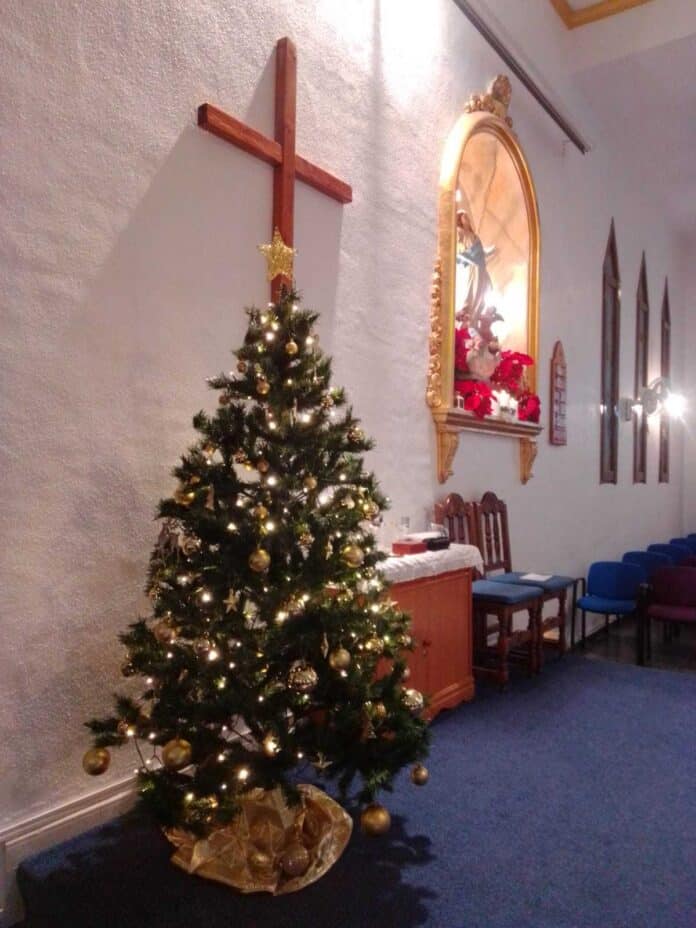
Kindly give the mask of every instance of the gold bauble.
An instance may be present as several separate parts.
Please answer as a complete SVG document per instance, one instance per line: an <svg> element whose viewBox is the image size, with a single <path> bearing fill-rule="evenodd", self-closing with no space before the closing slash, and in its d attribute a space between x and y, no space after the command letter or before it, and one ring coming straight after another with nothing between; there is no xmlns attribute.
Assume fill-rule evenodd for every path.
<svg viewBox="0 0 696 928"><path fill-rule="evenodd" d="M179 770L185 767L191 762L192 752L191 744L184 739L175 738L166 743L162 750L162 762L165 768L169 770Z"/></svg>
<svg viewBox="0 0 696 928"><path fill-rule="evenodd" d="M258 548L249 556L248 564L253 571L261 573L266 571L269 568L271 561L270 555L264 549Z"/></svg>
<svg viewBox="0 0 696 928"><path fill-rule="evenodd" d="M263 751L267 756L272 757L279 753L280 749L277 737L273 733L269 732L264 738L262 742Z"/></svg>
<svg viewBox="0 0 696 928"><path fill-rule="evenodd" d="M311 546L314 540L314 536L308 532L303 532L298 539L299 544L304 547L308 547Z"/></svg>
<svg viewBox="0 0 696 928"><path fill-rule="evenodd" d="M300 615L304 612L305 604L301 597L294 597L289 600L286 605L285 608L289 614L293 617Z"/></svg>
<svg viewBox="0 0 696 928"><path fill-rule="evenodd" d="M328 662L332 669L337 670L346 670L351 664L352 657L349 651L344 648L339 648L329 653Z"/></svg>
<svg viewBox="0 0 696 928"><path fill-rule="evenodd" d="M257 470L261 473L265 473L269 471L270 466L268 461L264 459L260 459L256 465Z"/></svg>
<svg viewBox="0 0 696 928"><path fill-rule="evenodd" d="M256 384L256 389L258 394L263 396L267 395L270 391L270 385L268 381L264 379L259 379Z"/></svg>
<svg viewBox="0 0 696 928"><path fill-rule="evenodd" d="M261 875L270 875L274 864L273 856L262 850L254 849L248 854L247 861L250 869L255 873Z"/></svg>
<svg viewBox="0 0 696 928"><path fill-rule="evenodd" d="M334 405L334 401L333 397L329 394L323 397L321 404L324 408L329 408Z"/></svg>
<svg viewBox="0 0 696 928"><path fill-rule="evenodd" d="M347 544L342 550L342 559L351 567L356 568L362 565L365 556L363 550L358 546L354 544Z"/></svg>
<svg viewBox="0 0 696 928"><path fill-rule="evenodd" d="M166 622L162 621L157 623L153 628L153 633L157 641L162 644L169 644L176 638L176 632L174 628Z"/></svg>
<svg viewBox="0 0 696 928"><path fill-rule="evenodd" d="M291 340L286 343L285 347L285 351L289 356L293 356L297 354L299 349L297 343L293 340Z"/></svg>
<svg viewBox="0 0 696 928"><path fill-rule="evenodd" d="M133 734L135 729L128 721L122 719L118 723L117 728L117 732L119 736L123 737L127 737L130 730Z"/></svg>
<svg viewBox="0 0 696 928"><path fill-rule="evenodd" d="M304 661L298 660L293 663L290 668L288 674L288 684L290 688L300 693L306 693L310 692L316 687L318 680L318 676L316 671L311 665Z"/></svg>
<svg viewBox="0 0 696 928"><path fill-rule="evenodd" d="M207 654L210 650L212 646L211 642L205 638L199 638L194 640L193 645L194 650L199 656Z"/></svg>
<svg viewBox="0 0 696 928"><path fill-rule="evenodd" d="M373 711L373 715L375 719L379 721L384 720L387 716L387 711L386 707L383 702L378 702L374 704Z"/></svg>
<svg viewBox="0 0 696 928"><path fill-rule="evenodd" d="M310 475L306 477L303 483L304 489L310 492L316 489L318 484L316 477Z"/></svg>
<svg viewBox="0 0 696 928"><path fill-rule="evenodd" d="M238 372L242 373L246 373L248 366L246 360L240 359L237 363L237 368Z"/></svg>
<svg viewBox="0 0 696 928"><path fill-rule="evenodd" d="M380 509L378 505L373 501L368 501L363 505L363 510L367 519L373 519L377 517L380 513Z"/></svg>
<svg viewBox="0 0 696 928"><path fill-rule="evenodd" d="M364 649L369 652L380 653L383 649L384 644L381 638L376 637L368 639L364 642Z"/></svg>
<svg viewBox="0 0 696 928"><path fill-rule="evenodd" d="M110 752L105 748L92 748L85 753L82 760L82 766L86 773L95 776L103 774L108 769L110 761Z"/></svg>
<svg viewBox="0 0 696 928"><path fill-rule="evenodd" d="M410 775L411 781L418 786L423 786L428 782L429 776L428 768L421 764L416 764L412 769Z"/></svg>
<svg viewBox="0 0 696 928"><path fill-rule="evenodd" d="M412 688L404 689L402 696L403 703L412 714L417 715L424 709L424 698L421 692Z"/></svg>
<svg viewBox="0 0 696 928"><path fill-rule="evenodd" d="M178 488L174 494L174 500L180 505L187 506L191 504L195 498L195 491L184 488Z"/></svg>
<svg viewBox="0 0 696 928"><path fill-rule="evenodd" d="M260 504L252 508L252 515L256 518L260 520L264 520L268 517L269 513L266 507Z"/></svg>
<svg viewBox="0 0 696 928"><path fill-rule="evenodd" d="M364 441L365 437L364 433L362 429L358 427L351 427L348 432L348 436L350 440L357 443Z"/></svg>
<svg viewBox="0 0 696 928"><path fill-rule="evenodd" d="M286 875L290 877L300 877L305 874L310 865L311 859L310 853L304 845L298 842L294 842L285 849L280 858L280 864L281 868Z"/></svg>
<svg viewBox="0 0 696 928"><path fill-rule="evenodd" d="M391 818L387 809L378 803L372 803L362 811L360 821L362 831L365 835L372 836L379 836L384 834L389 830L391 823Z"/></svg>

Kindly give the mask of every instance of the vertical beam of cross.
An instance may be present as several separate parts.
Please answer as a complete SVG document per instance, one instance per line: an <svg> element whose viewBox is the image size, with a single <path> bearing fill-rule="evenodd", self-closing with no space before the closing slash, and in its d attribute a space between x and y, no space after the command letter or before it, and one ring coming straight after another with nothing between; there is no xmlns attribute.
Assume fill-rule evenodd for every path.
<svg viewBox="0 0 696 928"><path fill-rule="evenodd" d="M274 139L270 139L209 103L202 103L198 109L198 126L273 166L273 213L271 234L277 228L286 245L292 247L294 243L294 198L296 178L343 204L352 202L352 190L350 186L316 165L296 154L297 53L293 42L288 38L281 38L276 47L275 118ZM293 281L279 274L271 282L271 297L276 300L283 284L290 285Z"/></svg>

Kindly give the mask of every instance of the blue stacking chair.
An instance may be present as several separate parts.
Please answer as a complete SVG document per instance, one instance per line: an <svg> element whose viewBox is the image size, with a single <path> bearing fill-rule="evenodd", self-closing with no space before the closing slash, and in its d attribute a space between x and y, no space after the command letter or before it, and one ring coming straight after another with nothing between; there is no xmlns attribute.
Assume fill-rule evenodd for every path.
<svg viewBox="0 0 696 928"><path fill-rule="evenodd" d="M683 546L689 547L692 554L696 553L696 536L690 538L689 537L675 538L670 539L670 544L677 544Z"/></svg>
<svg viewBox="0 0 696 928"><path fill-rule="evenodd" d="M667 555L671 560L673 565L677 566L687 557L691 556L692 552L690 548L684 545L671 544L652 544L648 546L647 551Z"/></svg>
<svg viewBox="0 0 696 928"><path fill-rule="evenodd" d="M696 545L696 534L690 534L686 536L688 542L693 545Z"/></svg>
<svg viewBox="0 0 696 928"><path fill-rule="evenodd" d="M586 633L586 612L605 615L605 627L608 633L609 619L611 615L621 616L635 612L639 590L644 578L644 569L636 564L619 562L602 561L593 563L588 571L587 593L578 599L577 605L582 611L582 639L584 644Z"/></svg>
<svg viewBox="0 0 696 928"><path fill-rule="evenodd" d="M623 556L622 561L625 563L630 563L638 565L644 572L643 582L650 583L653 574L655 570L661 567L672 566L672 560L666 555L651 551L628 551Z"/></svg>

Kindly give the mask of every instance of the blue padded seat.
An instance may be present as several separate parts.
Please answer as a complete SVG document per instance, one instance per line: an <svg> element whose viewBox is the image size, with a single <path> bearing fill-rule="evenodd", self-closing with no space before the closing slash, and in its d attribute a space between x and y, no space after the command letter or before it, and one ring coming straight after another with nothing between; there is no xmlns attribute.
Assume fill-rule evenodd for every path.
<svg viewBox="0 0 696 928"><path fill-rule="evenodd" d="M595 562L590 567L587 584L587 594L578 600L577 605L583 612L583 639L584 637L584 613L589 612L607 615L621 615L633 612L636 608L640 584L644 581L644 568L632 563L616 562Z"/></svg>
<svg viewBox="0 0 696 928"><path fill-rule="evenodd" d="M517 585L531 586L540 587L545 593L554 592L560 592L570 586L575 582L573 578L560 575L555 575L551 576L546 580L526 580L522 579L526 572L513 571L489 577L490 581L498 583L511 583Z"/></svg>
<svg viewBox="0 0 696 928"><path fill-rule="evenodd" d="M577 602L578 607L588 612L613 615L612 614L620 615L632 613L636 607L636 600L622 600L612 599L600 596L590 595L586 595L579 598Z"/></svg>
<svg viewBox="0 0 696 928"><path fill-rule="evenodd" d="M530 586L526 584L513 585L490 580L476 580L472 585L473 597L505 604L515 604L532 599L536 596L543 597L543 590L537 586Z"/></svg>

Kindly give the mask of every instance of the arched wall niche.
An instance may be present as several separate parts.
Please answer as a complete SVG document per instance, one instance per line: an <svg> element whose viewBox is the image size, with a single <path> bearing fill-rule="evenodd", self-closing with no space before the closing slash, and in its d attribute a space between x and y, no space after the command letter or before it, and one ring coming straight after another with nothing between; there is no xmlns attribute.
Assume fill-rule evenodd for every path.
<svg viewBox="0 0 696 928"><path fill-rule="evenodd" d="M473 95L448 137L443 154L439 184L438 253L432 287L430 357L427 396L436 427L438 480L443 483L450 476L461 432L471 430L516 438L520 440L520 477L525 484L530 477L540 427L537 415L524 419L531 405L519 410L516 399L495 381L503 350L530 356L535 363L524 368L525 393L535 394L538 353L540 228L536 195L530 170L507 113L511 92L509 80L501 75L492 82L486 95ZM471 409L480 396L486 405Z"/></svg>

